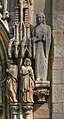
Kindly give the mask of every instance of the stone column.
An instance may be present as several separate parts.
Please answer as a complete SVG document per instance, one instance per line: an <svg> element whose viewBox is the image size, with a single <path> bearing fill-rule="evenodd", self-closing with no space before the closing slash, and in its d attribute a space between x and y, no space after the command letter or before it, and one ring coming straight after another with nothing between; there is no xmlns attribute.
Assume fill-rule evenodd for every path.
<svg viewBox="0 0 64 119"><path fill-rule="evenodd" d="M18 119L19 117L19 111L18 113L19 108L18 104L12 103L14 104L10 104L9 107L10 115L9 113L9 118L12 119Z"/></svg>
<svg viewBox="0 0 64 119"><path fill-rule="evenodd" d="M52 59L53 63L52 68L52 119L64 119L64 0L52 0L52 31L53 37L52 41L53 39L52 54Z"/></svg>
<svg viewBox="0 0 64 119"><path fill-rule="evenodd" d="M3 115L3 106L4 105L0 104L0 118L3 119L2 117Z"/></svg>
<svg viewBox="0 0 64 119"><path fill-rule="evenodd" d="M23 0L19 0L20 2L20 41L22 41L22 30L23 18Z"/></svg>
<svg viewBox="0 0 64 119"><path fill-rule="evenodd" d="M30 20L30 24L33 25L34 19L34 0L32 0L32 4L30 6L30 14L29 12Z"/></svg>
<svg viewBox="0 0 64 119"><path fill-rule="evenodd" d="M23 111L24 119L33 119L33 103L23 103L22 106Z"/></svg>
<svg viewBox="0 0 64 119"><path fill-rule="evenodd" d="M15 23L14 28L15 26L14 31L15 31L14 36L15 34L14 38L15 36L15 56L17 59L18 55L18 51L19 39L19 7L15 7Z"/></svg>

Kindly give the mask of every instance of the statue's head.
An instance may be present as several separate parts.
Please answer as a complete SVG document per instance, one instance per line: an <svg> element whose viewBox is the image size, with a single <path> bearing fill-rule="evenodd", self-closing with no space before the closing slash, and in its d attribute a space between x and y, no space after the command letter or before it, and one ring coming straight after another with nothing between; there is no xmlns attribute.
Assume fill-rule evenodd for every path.
<svg viewBox="0 0 64 119"><path fill-rule="evenodd" d="M38 13L40 14L36 14L36 18L37 24L41 24L41 23L45 24L45 15L42 13Z"/></svg>
<svg viewBox="0 0 64 119"><path fill-rule="evenodd" d="M31 60L28 58L26 58L24 62L24 65L27 66L31 66Z"/></svg>

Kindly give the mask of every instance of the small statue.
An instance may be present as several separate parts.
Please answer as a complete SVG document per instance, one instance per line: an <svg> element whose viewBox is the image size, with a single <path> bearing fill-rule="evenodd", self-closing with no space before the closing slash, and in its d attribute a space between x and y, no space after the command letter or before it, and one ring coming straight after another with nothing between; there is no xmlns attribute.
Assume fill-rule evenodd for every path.
<svg viewBox="0 0 64 119"><path fill-rule="evenodd" d="M47 76L48 64L48 60L50 48L51 42L51 30L50 26L46 25L45 20L45 15L42 13L40 13L36 15L37 25L34 29L32 33L32 37L33 49L33 57L35 60L35 70L36 80L40 80L45 81L47 80Z"/></svg>
<svg viewBox="0 0 64 119"><path fill-rule="evenodd" d="M31 66L31 60L28 58L26 58L24 62L24 66L22 66L20 70L21 80L21 90L20 88L21 92L21 101L26 102L33 102L33 90L35 86L35 84L34 86L35 82L33 70Z"/></svg>
<svg viewBox="0 0 64 119"><path fill-rule="evenodd" d="M3 19L8 19L9 18L8 5L8 0L2 0L3 4Z"/></svg>
<svg viewBox="0 0 64 119"><path fill-rule="evenodd" d="M15 63L10 63L8 69L6 70L7 72L7 81L6 79L7 83L6 81L7 85L7 98L8 98L10 102L17 102L17 79L18 73L18 69L17 65L13 64ZM9 60L8 62L10 62Z"/></svg>

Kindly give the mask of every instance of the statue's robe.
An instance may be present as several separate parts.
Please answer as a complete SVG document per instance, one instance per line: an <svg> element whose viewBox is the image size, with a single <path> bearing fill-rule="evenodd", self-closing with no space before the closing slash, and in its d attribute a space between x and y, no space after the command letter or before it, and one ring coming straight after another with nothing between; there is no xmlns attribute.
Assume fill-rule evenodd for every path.
<svg viewBox="0 0 64 119"><path fill-rule="evenodd" d="M33 57L35 60L35 71L36 79L40 79L44 81L48 80L47 79L48 64L48 58L50 49L51 39L51 31L50 26L49 26L45 24L42 24L41 22L41 24L37 26L34 28L32 38L33 36L32 40L33 44Z"/></svg>
<svg viewBox="0 0 64 119"><path fill-rule="evenodd" d="M22 67L20 72L21 76L21 101L26 102L33 102L33 96L34 82L34 75L33 70L31 66L25 66L27 67L23 66Z"/></svg>
<svg viewBox="0 0 64 119"><path fill-rule="evenodd" d="M15 65L10 65L10 66L7 72L8 72L7 83L6 81L7 85L7 98L8 98L10 102L17 102L17 81L18 71L18 67Z"/></svg>

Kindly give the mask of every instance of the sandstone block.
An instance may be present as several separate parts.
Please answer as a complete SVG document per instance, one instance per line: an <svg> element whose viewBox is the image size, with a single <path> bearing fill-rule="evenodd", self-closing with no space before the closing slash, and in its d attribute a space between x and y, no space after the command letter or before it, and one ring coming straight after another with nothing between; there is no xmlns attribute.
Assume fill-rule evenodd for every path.
<svg viewBox="0 0 64 119"><path fill-rule="evenodd" d="M63 104L63 115L64 113L64 102Z"/></svg>
<svg viewBox="0 0 64 119"><path fill-rule="evenodd" d="M64 69L62 69L62 83L64 83Z"/></svg>
<svg viewBox="0 0 64 119"><path fill-rule="evenodd" d="M52 114L52 119L64 119L64 114Z"/></svg>
<svg viewBox="0 0 64 119"><path fill-rule="evenodd" d="M55 60L52 61L52 69L63 69L64 67L64 58L60 58L62 57L58 58L57 57L53 59Z"/></svg>
<svg viewBox="0 0 64 119"><path fill-rule="evenodd" d="M55 45L54 48L54 57L64 57L64 45Z"/></svg>
<svg viewBox="0 0 64 119"><path fill-rule="evenodd" d="M64 85L60 84L57 85L57 84L53 85L52 86L52 102L55 103L63 103L64 101Z"/></svg>
<svg viewBox="0 0 64 119"><path fill-rule="evenodd" d="M54 45L59 45L64 44L64 34L63 30L53 30L53 35L54 41Z"/></svg>
<svg viewBox="0 0 64 119"><path fill-rule="evenodd" d="M52 8L55 14L56 10L59 14L59 12L63 12L64 10L64 0L53 0L52 4L53 4Z"/></svg>
<svg viewBox="0 0 64 119"><path fill-rule="evenodd" d="M53 109L53 114L62 114L63 110L63 104L61 103L56 103L52 105Z"/></svg>
<svg viewBox="0 0 64 119"><path fill-rule="evenodd" d="M63 22L62 18L55 17L57 18L55 19L53 19L53 30L60 30L60 29L64 30L64 20ZM64 17L64 16L63 15L63 17Z"/></svg>
<svg viewBox="0 0 64 119"><path fill-rule="evenodd" d="M46 118L46 119L50 118L50 114L49 110L50 112L49 107L47 103L44 104L34 104L34 119L42 119Z"/></svg>
<svg viewBox="0 0 64 119"><path fill-rule="evenodd" d="M62 82L62 70L53 70L52 75L52 83L55 84L56 83L57 84Z"/></svg>

